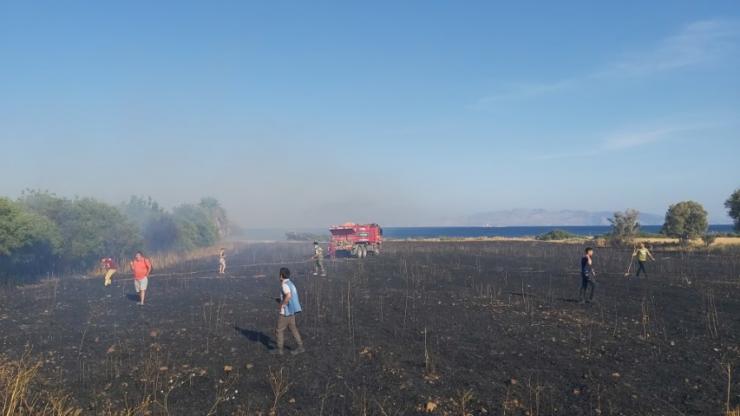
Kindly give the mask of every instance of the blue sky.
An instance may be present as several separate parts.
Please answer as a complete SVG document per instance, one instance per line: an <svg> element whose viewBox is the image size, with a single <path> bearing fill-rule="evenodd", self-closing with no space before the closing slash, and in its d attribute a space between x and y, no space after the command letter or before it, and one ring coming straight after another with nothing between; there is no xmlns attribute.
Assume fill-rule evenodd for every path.
<svg viewBox="0 0 740 416"><path fill-rule="evenodd" d="M740 4L736 2L555 2L504 4L496 2L62 2L0 1L0 194L15 197L25 188L47 189L63 195L94 196L115 203L133 194L148 195L168 205L212 195L222 201L233 217L247 227L318 226L350 220L376 221L389 225L427 225L447 223L476 212L515 208L618 210L633 208L662 215L670 204L691 198L705 205L713 222L729 222L722 203L740 183Z"/></svg>

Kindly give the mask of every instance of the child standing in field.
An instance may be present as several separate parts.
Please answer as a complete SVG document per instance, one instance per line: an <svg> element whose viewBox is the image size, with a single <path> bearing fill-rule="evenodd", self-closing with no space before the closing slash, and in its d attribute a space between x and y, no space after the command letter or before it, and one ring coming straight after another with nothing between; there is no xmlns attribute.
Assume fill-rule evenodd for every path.
<svg viewBox="0 0 740 416"><path fill-rule="evenodd" d="M109 286L112 282L111 280L113 275L117 272L117 265L111 257L101 259L101 265L105 273L104 282L104 286Z"/></svg>
<svg viewBox="0 0 740 416"><path fill-rule="evenodd" d="M284 333L286 328L289 328L298 346L291 354L296 355L305 352L301 336L296 325L296 314L300 313L302 309L298 297L297 289L290 279L290 270L287 268L281 268L279 273L280 281L280 298L278 300L280 304L278 320L276 331L277 344L277 348L270 352L274 354L283 355L284 341Z"/></svg>
<svg viewBox="0 0 740 416"><path fill-rule="evenodd" d="M645 264L649 259L654 261L655 259L651 253L646 247L644 243L640 243L639 249L635 250L632 255L633 258L637 256L638 265L638 269L636 273L636 277L639 277L641 272L647 277L647 273L645 268Z"/></svg>
<svg viewBox="0 0 740 416"><path fill-rule="evenodd" d="M590 247L586 247L584 255L581 260L581 275L582 281L580 291L580 295L581 303L584 303L593 301L595 286L595 276L596 274L593 267L593 249ZM586 297L586 292L590 285L590 293L588 299Z"/></svg>
<svg viewBox="0 0 740 416"><path fill-rule="evenodd" d="M225 272L226 266L226 262L225 249L221 248L219 255L219 274L224 274Z"/></svg>
<svg viewBox="0 0 740 416"><path fill-rule="evenodd" d="M135 289L139 295L140 301L139 305L143 306L145 302L145 296L148 285L148 277L152 269L152 264L148 258L144 257L143 253L139 251L135 253L135 258L131 261L130 266L134 277Z"/></svg>

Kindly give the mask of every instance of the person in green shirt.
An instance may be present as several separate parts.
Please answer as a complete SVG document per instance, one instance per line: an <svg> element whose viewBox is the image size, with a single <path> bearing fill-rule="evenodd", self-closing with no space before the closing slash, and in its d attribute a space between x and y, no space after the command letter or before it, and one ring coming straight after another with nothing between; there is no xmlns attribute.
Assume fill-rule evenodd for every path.
<svg viewBox="0 0 740 416"><path fill-rule="evenodd" d="M636 277L639 277L641 272L647 277L647 273L645 268L645 264L649 259L654 261L655 259L649 250L646 248L644 243L640 243L639 248L633 252L632 257L637 257L638 264L638 268L636 273Z"/></svg>

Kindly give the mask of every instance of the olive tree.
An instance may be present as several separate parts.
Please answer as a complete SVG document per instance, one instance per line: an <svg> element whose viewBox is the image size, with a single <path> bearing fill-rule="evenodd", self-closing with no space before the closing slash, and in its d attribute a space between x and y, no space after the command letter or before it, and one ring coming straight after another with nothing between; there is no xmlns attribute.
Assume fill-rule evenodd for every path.
<svg viewBox="0 0 740 416"><path fill-rule="evenodd" d="M725 202L725 206L728 210L728 215L732 218L734 223L734 227L736 231L740 232L740 188L737 188Z"/></svg>
<svg viewBox="0 0 740 416"><path fill-rule="evenodd" d="M639 220L639 211L632 209L628 209L623 212L615 212L613 218L608 219L611 224L611 230L609 236L611 241L619 245L631 243L639 232L640 227Z"/></svg>
<svg viewBox="0 0 740 416"><path fill-rule="evenodd" d="M705 234L708 228L707 212L702 205L694 201L683 201L670 206L665 215L665 221L661 231L662 233L671 237L679 238L683 242L687 242L688 240L697 238Z"/></svg>

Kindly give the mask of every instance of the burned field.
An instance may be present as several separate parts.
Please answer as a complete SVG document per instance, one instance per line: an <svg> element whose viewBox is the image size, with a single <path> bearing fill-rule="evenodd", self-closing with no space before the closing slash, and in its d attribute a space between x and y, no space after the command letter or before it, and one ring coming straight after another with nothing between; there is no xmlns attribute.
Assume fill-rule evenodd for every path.
<svg viewBox="0 0 740 416"><path fill-rule="evenodd" d="M298 244L248 244L230 255L226 278L217 278L217 262L191 262L170 270L154 270L144 308L136 305L130 276L117 275L112 287L103 287L102 279L66 279L4 291L0 295L0 347L7 358L43 361L37 388L64 389L87 414L110 414L126 409L144 414L194 414L366 415L439 414L553 415L718 414L740 403L740 383L735 368L740 362L740 255L656 251L657 261L648 264L648 279L624 278L630 251L611 248L597 249L595 260L599 273L595 304L578 304L580 246L529 242L389 242L380 257L326 261L329 277L311 277L310 246ZM292 269L304 311L297 319L308 352L301 355L273 356L278 284L276 275L281 263ZM294 346L288 331L285 346Z"/></svg>

